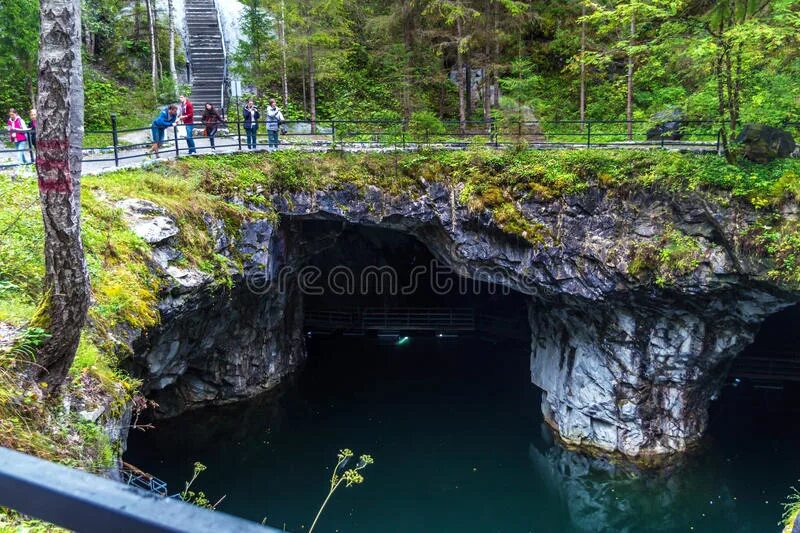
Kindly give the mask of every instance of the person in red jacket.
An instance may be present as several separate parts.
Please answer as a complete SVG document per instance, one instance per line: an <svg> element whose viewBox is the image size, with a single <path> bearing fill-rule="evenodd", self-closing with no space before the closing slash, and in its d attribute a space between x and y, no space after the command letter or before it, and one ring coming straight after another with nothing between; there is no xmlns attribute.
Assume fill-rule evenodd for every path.
<svg viewBox="0 0 800 533"><path fill-rule="evenodd" d="M186 131L186 140L189 150L189 154L195 154L196 152L195 143L193 137L193 131L194 125L193 123L194 111L192 102L184 95L180 95L179 119L185 127Z"/></svg>
<svg viewBox="0 0 800 533"><path fill-rule="evenodd" d="M25 164L27 163L26 157L27 143L27 139L26 132L27 128L23 119L19 116L14 108L9 109L9 118L7 122L7 128L10 134L10 140L15 146L17 150L20 163Z"/></svg>

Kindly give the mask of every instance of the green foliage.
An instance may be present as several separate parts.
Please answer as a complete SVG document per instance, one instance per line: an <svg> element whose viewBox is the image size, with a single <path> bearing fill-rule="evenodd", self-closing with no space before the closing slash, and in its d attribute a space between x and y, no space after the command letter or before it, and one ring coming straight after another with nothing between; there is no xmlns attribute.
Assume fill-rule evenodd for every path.
<svg viewBox="0 0 800 533"><path fill-rule="evenodd" d="M44 328L34 327L27 327L16 340L6 356L9 363L18 361L27 362L35 362L37 351L50 336Z"/></svg>
<svg viewBox="0 0 800 533"><path fill-rule="evenodd" d="M409 121L408 130L410 134L418 139L422 139L426 141L430 140L434 140L439 136L445 134L446 129L440 118L430 111L420 111L413 113Z"/></svg>
<svg viewBox="0 0 800 533"><path fill-rule="evenodd" d="M638 277L652 274L656 285L663 288L673 284L681 277L691 273L699 266L703 256L703 249L695 238L673 227L667 227L657 241L641 241L634 244L627 272L632 276Z"/></svg>
<svg viewBox="0 0 800 533"><path fill-rule="evenodd" d="M781 522L778 524L785 527L784 532L791 533L794 524L800 514L800 492L792 486L792 491L787 498L787 502L783 504L784 510Z"/></svg>
<svg viewBox="0 0 800 533"><path fill-rule="evenodd" d="M668 228L664 233L658 256L659 262L659 274L656 280L657 285L664 286L675 281L679 277L694 271L699 265L702 255L702 250L696 239L673 228Z"/></svg>
<svg viewBox="0 0 800 533"><path fill-rule="evenodd" d="M0 106L4 116L9 107L15 107L27 121L27 110L34 106L33 97L35 92L36 80L39 25L39 0L4 0L0 9L0 71L4 80L0 85Z"/></svg>
<svg viewBox="0 0 800 533"><path fill-rule="evenodd" d="M90 129L103 129L109 127L111 113L124 113L128 107L127 91L117 83L103 77L93 70L88 68L84 80L85 102L84 106L85 120L85 128Z"/></svg>
<svg viewBox="0 0 800 533"><path fill-rule="evenodd" d="M218 504L223 500L221 499L214 503L212 503L207 497L204 492L192 490L192 486L202 472L203 472L208 468L200 462L195 462L193 466L193 473L191 478L185 484L184 490L179 495L180 499L185 502L193 504L207 509L214 510Z"/></svg>
<svg viewBox="0 0 800 533"><path fill-rule="evenodd" d="M361 472L368 466L374 463L373 457L365 454L360 456L358 461L354 467L348 469L347 466L354 455L353 451L349 449L341 449L337 456L337 463L334 468L330 480L329 490L309 529L309 533L312 533L321 515L330 499L338 488L343 484L348 488L363 483L365 479Z"/></svg>
<svg viewBox="0 0 800 533"><path fill-rule="evenodd" d="M785 219L779 215L771 214L763 217L750 227L744 237L751 245L755 251L771 258L773 268L768 272L771 278L800 288L800 225L797 221L790 218Z"/></svg>

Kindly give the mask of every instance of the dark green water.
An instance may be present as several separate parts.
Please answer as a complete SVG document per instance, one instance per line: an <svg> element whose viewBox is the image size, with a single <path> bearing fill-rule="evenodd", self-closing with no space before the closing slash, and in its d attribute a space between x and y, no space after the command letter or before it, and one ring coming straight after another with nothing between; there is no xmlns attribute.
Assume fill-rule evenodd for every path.
<svg viewBox="0 0 800 533"><path fill-rule="evenodd" d="M310 360L278 397L260 398L246 404L202 410L156 424L156 430L131 435L127 460L167 481L176 492L191 474L194 460L208 466L195 485L213 500L227 495L219 510L294 531L306 531L324 496L338 448L373 454L376 462L365 471L365 484L336 492L316 530L320 532L491 532L653 531L766 532L779 531L780 505L792 485L800 486L800 437L796 414L788 417L783 404L788 396L728 387L713 411L712 425L706 446L683 465L662 474L639 474L562 450L553 444L539 414L539 392L529 383L527 346L490 344L467 338L453 344L414 338L407 346L381 346L373 339L315 340L309 344Z"/></svg>

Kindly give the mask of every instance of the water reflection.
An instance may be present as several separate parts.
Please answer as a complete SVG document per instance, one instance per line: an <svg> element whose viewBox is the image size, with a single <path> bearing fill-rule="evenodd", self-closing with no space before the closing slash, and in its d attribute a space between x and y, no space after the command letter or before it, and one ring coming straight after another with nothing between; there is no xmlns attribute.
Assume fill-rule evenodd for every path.
<svg viewBox="0 0 800 533"><path fill-rule="evenodd" d="M575 531L596 532L684 531L689 530L710 531L702 525L713 527L713 531L750 531L749 527L738 520L736 514L736 498L714 472L706 471L696 476L696 458L690 458L682 463L661 471L644 471L633 466L601 458L594 458L562 448L554 443L548 428L542 424L544 446L531 442L529 449L530 462L537 475L559 499L566 511Z"/></svg>

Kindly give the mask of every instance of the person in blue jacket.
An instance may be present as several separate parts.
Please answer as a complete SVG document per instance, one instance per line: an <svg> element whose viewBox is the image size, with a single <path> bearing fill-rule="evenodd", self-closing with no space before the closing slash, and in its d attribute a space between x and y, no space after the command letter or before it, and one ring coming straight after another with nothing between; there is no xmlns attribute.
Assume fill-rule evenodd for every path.
<svg viewBox="0 0 800 533"><path fill-rule="evenodd" d="M165 130L170 127L176 122L178 109L175 104L171 104L162 110L160 114L151 124L152 146L148 153L152 153L157 158L159 157L158 152L159 148L163 144L165 135Z"/></svg>

